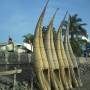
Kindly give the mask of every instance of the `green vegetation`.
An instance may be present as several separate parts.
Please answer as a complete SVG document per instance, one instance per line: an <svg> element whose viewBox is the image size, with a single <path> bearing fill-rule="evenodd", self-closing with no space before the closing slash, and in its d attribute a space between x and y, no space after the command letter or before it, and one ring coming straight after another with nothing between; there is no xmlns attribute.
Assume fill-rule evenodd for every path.
<svg viewBox="0 0 90 90"><path fill-rule="evenodd" d="M81 50L80 45L78 42L79 41L76 41L73 37L73 41L71 38L70 41L74 54L77 56L81 56L82 52L82 48Z"/></svg>
<svg viewBox="0 0 90 90"><path fill-rule="evenodd" d="M29 43L29 40L32 44L33 43L34 37L34 35L30 33L28 33L28 34L23 36L24 38L23 42L25 42Z"/></svg>
<svg viewBox="0 0 90 90"><path fill-rule="evenodd" d="M70 26L69 30L70 30L71 39L75 38L74 37L74 36L78 37L78 35L82 35L86 37L88 37L86 29L83 27L87 25L86 23L83 23L81 18L80 17L79 19L77 14L73 14L75 15L70 16L72 15L69 16L70 20ZM64 26L67 26L68 21L65 21L64 24Z"/></svg>

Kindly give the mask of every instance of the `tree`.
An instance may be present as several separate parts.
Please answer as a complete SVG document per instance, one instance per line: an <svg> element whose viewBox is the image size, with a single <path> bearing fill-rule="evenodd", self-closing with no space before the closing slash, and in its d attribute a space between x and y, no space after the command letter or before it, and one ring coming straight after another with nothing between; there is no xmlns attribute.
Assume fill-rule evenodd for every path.
<svg viewBox="0 0 90 90"><path fill-rule="evenodd" d="M73 41L71 38L70 40L71 46L73 51L75 55L76 56L81 56L83 52L81 48L80 49L80 45L78 41L76 41L73 37Z"/></svg>
<svg viewBox="0 0 90 90"><path fill-rule="evenodd" d="M71 35L70 41L73 51L76 56L81 56L82 53L81 42L79 38L79 36L83 36L88 37L86 29L83 27L87 25L86 23L83 23L81 18L79 18L77 14L73 14L75 15L70 16L72 15L69 15L70 25L69 23L70 27L69 25L69 31L70 37ZM68 24L68 21L64 21L63 25L64 27L64 32ZM83 40L81 41L83 42ZM74 38L74 36L75 36L75 37ZM83 44L84 43L82 43L82 44Z"/></svg>
<svg viewBox="0 0 90 90"><path fill-rule="evenodd" d="M82 19L77 17L79 16L76 14L72 16L70 14L70 29L71 39L74 38L74 35L79 36L77 35L82 35L87 36L87 32L83 26L87 25L85 24L87 23L82 23Z"/></svg>
<svg viewBox="0 0 90 90"><path fill-rule="evenodd" d="M70 20L70 26L69 30L71 37L72 40L74 37L74 36L78 37L78 35L82 35L86 37L88 37L86 29L83 27L87 25L86 23L82 23L82 19L77 17L79 16L76 14L72 15L71 17L71 15L69 16ZM66 27L68 22L69 21L65 21L63 25Z"/></svg>
<svg viewBox="0 0 90 90"><path fill-rule="evenodd" d="M29 33L29 34L23 36L24 38L24 40L22 41L29 43L29 40L32 44L33 43L34 37L34 35Z"/></svg>

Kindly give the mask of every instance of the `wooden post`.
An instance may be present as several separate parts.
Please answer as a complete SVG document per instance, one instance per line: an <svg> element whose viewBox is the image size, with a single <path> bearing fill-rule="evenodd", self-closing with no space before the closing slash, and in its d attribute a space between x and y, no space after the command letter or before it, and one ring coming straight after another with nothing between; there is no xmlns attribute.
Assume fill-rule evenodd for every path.
<svg viewBox="0 0 90 90"><path fill-rule="evenodd" d="M28 85L29 84L25 83L25 90L28 90Z"/></svg>
<svg viewBox="0 0 90 90"><path fill-rule="evenodd" d="M17 85L16 78L16 74L23 72L22 71L22 69L16 69L16 68L15 66L15 70L5 71L0 72L0 76L13 75L14 75L13 88L12 90L16 90L16 83ZM5 88L5 90L6 90L6 89Z"/></svg>
<svg viewBox="0 0 90 90"><path fill-rule="evenodd" d="M5 59L6 65L5 66L7 71L8 67L8 63L9 65L8 59L9 53L5 53Z"/></svg>
<svg viewBox="0 0 90 90"><path fill-rule="evenodd" d="M31 86L31 90L33 90L33 79L32 77Z"/></svg>
<svg viewBox="0 0 90 90"><path fill-rule="evenodd" d="M20 53L18 53L18 68L20 68Z"/></svg>
<svg viewBox="0 0 90 90"><path fill-rule="evenodd" d="M16 83L17 85L16 78L16 73L14 73L14 77L13 86L13 90L16 90ZM16 66L15 69L16 71Z"/></svg>

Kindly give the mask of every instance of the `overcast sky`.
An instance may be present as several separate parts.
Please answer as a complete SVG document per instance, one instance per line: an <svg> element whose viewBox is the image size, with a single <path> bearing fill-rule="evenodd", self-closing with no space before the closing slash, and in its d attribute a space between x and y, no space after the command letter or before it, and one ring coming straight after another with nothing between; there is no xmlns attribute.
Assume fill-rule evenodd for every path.
<svg viewBox="0 0 90 90"><path fill-rule="evenodd" d="M28 33L32 33L33 35L35 28L35 27L41 12L44 6L45 6L46 0L0 0L0 42L6 42L8 38L9 34L11 36L16 43L21 43L23 40L23 35L27 34ZM56 8L59 8L59 10L56 16L54 23L54 27L57 29L60 23L60 22L64 16L66 11L68 10L71 15L72 13L72 15L77 13L78 15L78 17L82 18L83 22L87 23L88 25L84 28L86 28L90 38L90 29L89 31L90 27L90 0L50 0L50 1L47 8L45 16L43 25L48 25L51 17L52 17L53 13L55 12Z"/></svg>

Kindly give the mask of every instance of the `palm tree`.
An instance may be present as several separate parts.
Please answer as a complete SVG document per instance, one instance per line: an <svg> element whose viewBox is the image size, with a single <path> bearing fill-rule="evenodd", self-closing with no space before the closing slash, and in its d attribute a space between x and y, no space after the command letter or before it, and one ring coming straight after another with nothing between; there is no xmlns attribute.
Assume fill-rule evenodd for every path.
<svg viewBox="0 0 90 90"><path fill-rule="evenodd" d="M70 39L71 46L73 51L76 57L77 56L81 56L83 52L81 48L80 43L73 38L73 39L74 40Z"/></svg>
<svg viewBox="0 0 90 90"><path fill-rule="evenodd" d="M73 16L69 15L70 21L70 25L69 32L70 30L71 39L75 38L74 37L74 36L78 37L78 35L82 35L83 36L88 37L86 29L83 27L87 25L86 23L82 23L82 19L77 17L79 16L76 14L73 15L71 15ZM64 21L63 25L65 26L63 27L66 27L68 22L69 21ZM64 28L64 30L65 30L65 29Z"/></svg>
<svg viewBox="0 0 90 90"><path fill-rule="evenodd" d="M82 23L82 19L77 17L79 16L76 14L72 16L70 14L70 29L71 39L74 38L74 35L78 36L79 35L83 35L87 37L87 32L83 26L88 25L86 23Z"/></svg>
<svg viewBox="0 0 90 90"><path fill-rule="evenodd" d="M22 41L29 43L30 41L33 45L34 35L30 33L29 33L28 34L23 36L24 38L24 40Z"/></svg>

